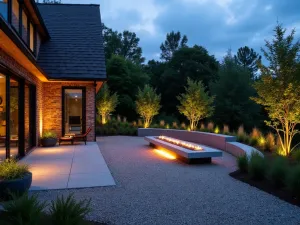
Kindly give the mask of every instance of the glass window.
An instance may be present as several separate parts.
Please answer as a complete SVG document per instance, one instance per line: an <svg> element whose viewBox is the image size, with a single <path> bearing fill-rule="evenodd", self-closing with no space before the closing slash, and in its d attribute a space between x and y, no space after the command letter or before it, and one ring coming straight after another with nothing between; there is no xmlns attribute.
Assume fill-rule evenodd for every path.
<svg viewBox="0 0 300 225"><path fill-rule="evenodd" d="M18 0L12 0L12 23L13 27L17 30L18 33L19 31L19 5Z"/></svg>
<svg viewBox="0 0 300 225"><path fill-rule="evenodd" d="M33 52L34 50L34 28L31 22L30 25L30 48Z"/></svg>
<svg viewBox="0 0 300 225"><path fill-rule="evenodd" d="M64 108L65 134L78 134L82 133L82 104L82 89L65 89L64 96L64 101L65 105Z"/></svg>
<svg viewBox="0 0 300 225"><path fill-rule="evenodd" d="M13 79L10 79L10 155L13 159L14 158L18 156L18 145L19 141L18 134L18 127L19 119L18 121L19 115L18 117L19 109L18 111L19 99L19 85L17 81Z"/></svg>
<svg viewBox="0 0 300 225"><path fill-rule="evenodd" d="M0 161L1 161L5 160L6 156L6 79L5 75L4 75L0 73Z"/></svg>
<svg viewBox="0 0 300 225"><path fill-rule="evenodd" d="M26 13L25 13L23 9L22 14L22 37L26 44L27 43L28 45L28 21Z"/></svg>
<svg viewBox="0 0 300 225"><path fill-rule="evenodd" d="M8 14L7 0L0 0L0 16L2 16L7 22L7 12Z"/></svg>

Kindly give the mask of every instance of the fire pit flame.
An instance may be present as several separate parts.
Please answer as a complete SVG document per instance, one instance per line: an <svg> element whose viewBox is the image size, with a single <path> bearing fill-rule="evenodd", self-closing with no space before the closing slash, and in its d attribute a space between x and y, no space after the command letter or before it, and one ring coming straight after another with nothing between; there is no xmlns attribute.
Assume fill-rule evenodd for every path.
<svg viewBox="0 0 300 225"><path fill-rule="evenodd" d="M200 151L204 150L203 149L201 146L194 144L183 141L177 139L164 136L159 136L158 139L168 142L172 144L173 144L183 147L193 150Z"/></svg>

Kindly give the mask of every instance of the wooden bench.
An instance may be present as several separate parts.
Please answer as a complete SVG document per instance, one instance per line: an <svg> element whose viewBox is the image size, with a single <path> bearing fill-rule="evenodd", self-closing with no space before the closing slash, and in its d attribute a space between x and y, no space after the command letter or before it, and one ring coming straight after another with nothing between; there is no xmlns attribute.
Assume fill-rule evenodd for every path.
<svg viewBox="0 0 300 225"><path fill-rule="evenodd" d="M175 154L178 159L185 162L190 164L195 163L210 163L212 157L221 157L222 155L222 151L207 146L201 145L202 148L203 146L203 150L193 150L173 144L163 140L159 140L157 136L147 136L143 138L152 146L152 147L169 151Z"/></svg>

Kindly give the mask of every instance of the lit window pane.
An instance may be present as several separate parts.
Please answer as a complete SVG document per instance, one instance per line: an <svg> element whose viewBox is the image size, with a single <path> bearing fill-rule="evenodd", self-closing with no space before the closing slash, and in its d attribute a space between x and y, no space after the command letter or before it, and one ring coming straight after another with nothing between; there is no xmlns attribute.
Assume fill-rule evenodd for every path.
<svg viewBox="0 0 300 225"><path fill-rule="evenodd" d="M7 4L7 0L0 0L0 16L2 16L7 22L7 11L8 13Z"/></svg>

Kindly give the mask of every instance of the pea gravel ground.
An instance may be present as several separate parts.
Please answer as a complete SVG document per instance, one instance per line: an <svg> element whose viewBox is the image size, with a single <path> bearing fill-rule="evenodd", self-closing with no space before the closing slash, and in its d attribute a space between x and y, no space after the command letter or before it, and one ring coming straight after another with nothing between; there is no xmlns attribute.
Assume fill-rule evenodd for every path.
<svg viewBox="0 0 300 225"><path fill-rule="evenodd" d="M175 161L164 159L154 153L142 138L135 137L114 136L116 137L97 137L99 146L116 182L116 186L84 189L52 191L39 192L40 199L51 200L62 194L73 193L77 199L84 199L91 198L93 211L88 217L90 219L111 224L149 225L218 224L281 224L300 224L300 209L279 199L232 178L227 174L233 170L234 158L225 153L223 158L219 159L212 165L188 165Z"/></svg>

